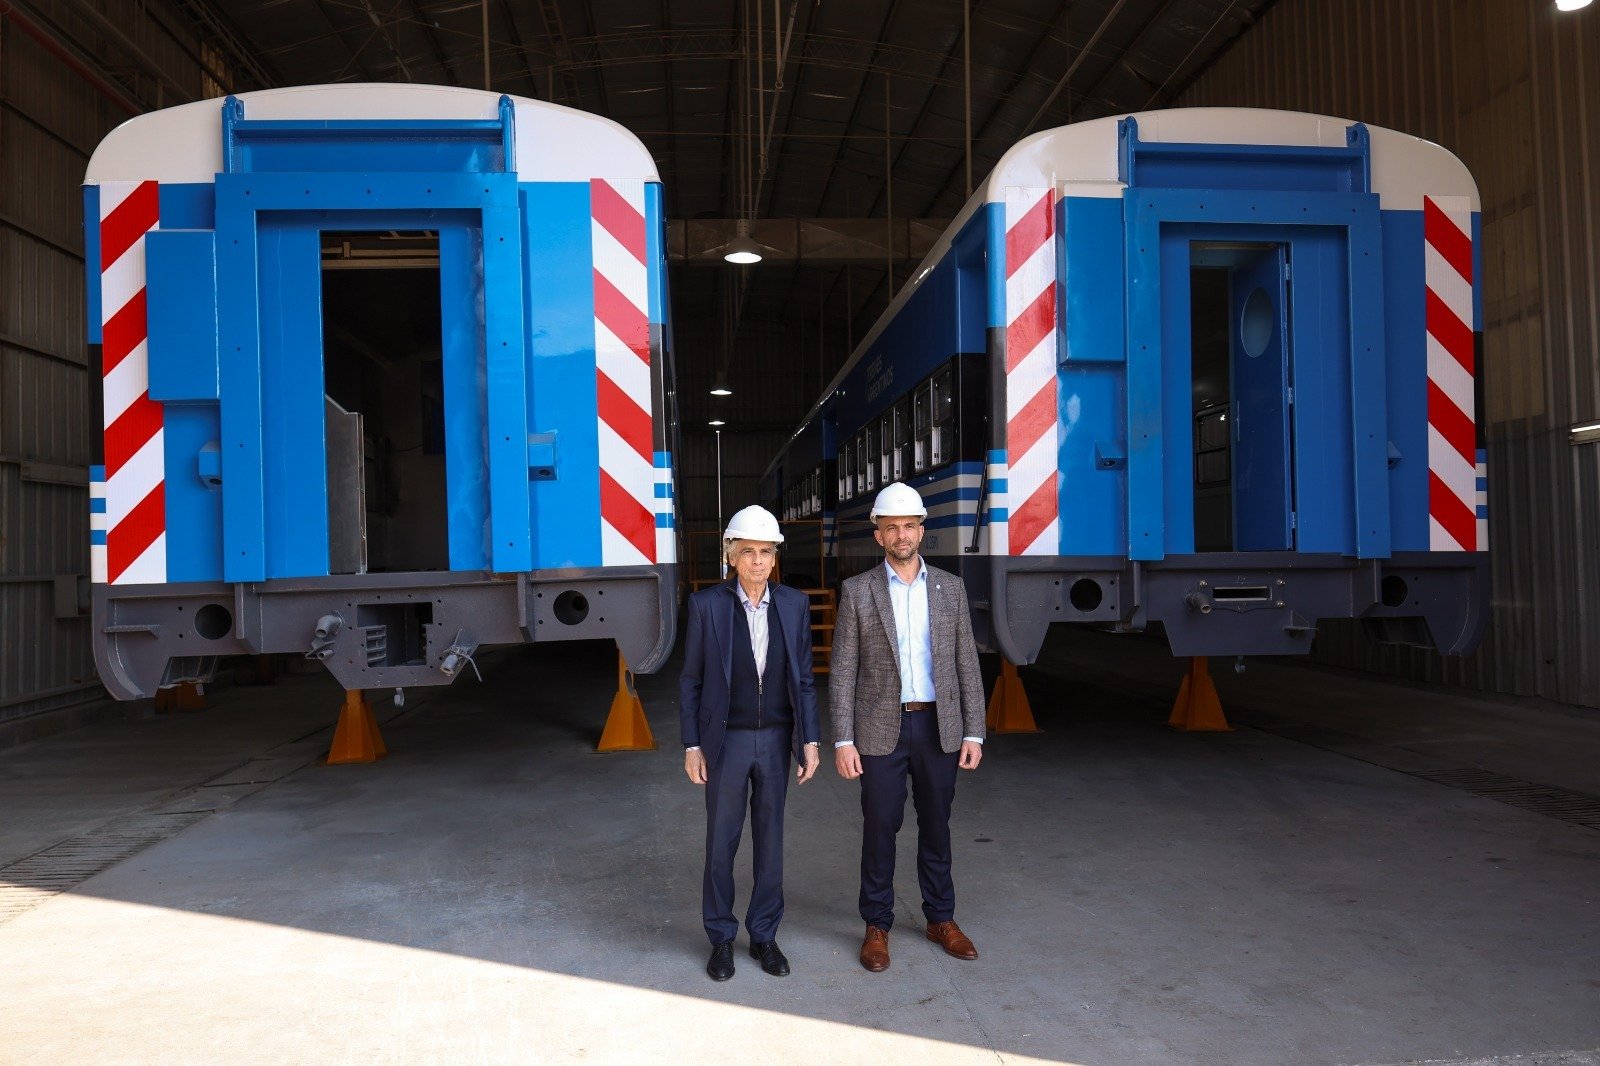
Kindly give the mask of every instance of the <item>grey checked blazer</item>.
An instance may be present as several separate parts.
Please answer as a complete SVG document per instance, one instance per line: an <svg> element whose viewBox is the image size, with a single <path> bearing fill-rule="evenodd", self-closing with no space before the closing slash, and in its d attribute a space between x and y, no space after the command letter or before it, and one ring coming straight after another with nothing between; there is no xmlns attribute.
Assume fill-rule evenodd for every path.
<svg viewBox="0 0 1600 1066"><path fill-rule="evenodd" d="M846 580L842 586L830 663L829 702L834 741L853 739L861 754L879 756L892 753L898 742L901 724L901 684L895 625L885 565L881 562L869 571ZM926 570L935 693L941 748L949 754L959 750L963 736L985 737L986 709L977 652L964 585L957 576L929 565Z"/></svg>

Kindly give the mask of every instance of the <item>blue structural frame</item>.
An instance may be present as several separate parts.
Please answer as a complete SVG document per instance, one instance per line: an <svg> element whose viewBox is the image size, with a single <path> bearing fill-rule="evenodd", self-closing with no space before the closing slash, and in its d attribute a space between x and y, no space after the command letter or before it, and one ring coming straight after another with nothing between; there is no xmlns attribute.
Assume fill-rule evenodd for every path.
<svg viewBox="0 0 1600 1066"><path fill-rule="evenodd" d="M1348 148L1257 146L1141 145L1133 118L1122 125L1123 167L1134 182L1124 193L1128 374L1128 558L1145 562L1193 552L1188 305L1188 247L1192 241L1251 241L1287 244L1294 268L1319 274L1317 316L1296 313L1293 338L1296 389L1294 439L1297 478L1303 483L1353 486L1348 509L1336 498L1309 495L1298 505L1300 551L1335 551L1360 558L1387 558L1391 551L1389 504L1382 226L1377 195L1369 192L1366 130L1352 126ZM1324 376L1348 365L1348 381L1330 381ZM1160 180L1162 188L1139 187L1142 180ZM1312 291L1309 277L1298 288Z"/></svg>
<svg viewBox="0 0 1600 1066"><path fill-rule="evenodd" d="M495 120L250 120L238 98L222 106L224 169L213 183L160 186L161 228L148 234L151 397L165 406L170 579L245 581L328 574L319 232L429 230L439 235L449 558L450 569L506 572L601 565L598 479L560 474L598 467L590 192L589 182L520 182L507 168L515 148L514 107L503 97ZM660 185L645 184L649 319L661 348L667 315L664 214ZM90 285L90 340L99 342L98 286ZM85 189L86 218L98 217L98 188ZM561 521L533 521L541 513L567 516ZM91 255L99 231L87 226Z"/></svg>

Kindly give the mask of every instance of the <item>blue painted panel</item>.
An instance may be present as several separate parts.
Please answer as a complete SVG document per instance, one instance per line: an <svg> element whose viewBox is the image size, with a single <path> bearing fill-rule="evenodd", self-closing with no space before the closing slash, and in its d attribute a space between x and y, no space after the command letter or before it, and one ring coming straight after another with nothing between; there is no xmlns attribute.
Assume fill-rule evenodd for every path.
<svg viewBox="0 0 1600 1066"><path fill-rule="evenodd" d="M219 385L218 373L215 244L215 233L208 229L162 229L149 233L145 239L147 278L148 354L148 385L150 398L161 402L217 400Z"/></svg>
<svg viewBox="0 0 1600 1066"><path fill-rule="evenodd" d="M1124 329L1123 210L1122 199L1079 197L1063 198L1061 278L1065 297L1063 361L1068 363L1101 362L1123 363L1126 354Z"/></svg>
<svg viewBox="0 0 1600 1066"><path fill-rule="evenodd" d="M197 229L211 229L215 223L216 190L213 182L199 183L164 183L159 185L158 192L160 224L162 228Z"/></svg>
<svg viewBox="0 0 1600 1066"><path fill-rule="evenodd" d="M441 345L443 368L447 518L449 563L452 570L482 570L491 567L486 400L483 387L485 377L481 230L466 223L439 227L440 251Z"/></svg>
<svg viewBox="0 0 1600 1066"><path fill-rule="evenodd" d="M372 120L251 120L245 117L244 101L229 96L222 110L225 170L231 173L256 172L320 173L433 172L481 173L504 172L510 158L512 109L503 97L498 118L485 120L436 119Z"/></svg>
<svg viewBox="0 0 1600 1066"><path fill-rule="evenodd" d="M169 404L164 411L165 500L168 582L222 580L222 490L205 486L198 473L201 451L219 439L220 425L217 405L207 404Z"/></svg>
<svg viewBox="0 0 1600 1066"><path fill-rule="evenodd" d="M1179 227L1163 227L1160 238L1160 348L1139 357L1155 365L1160 379L1159 450L1161 471L1161 491L1146 502L1163 508L1162 549L1167 554L1188 554L1194 551L1194 493L1193 489L1191 311L1189 235Z"/></svg>
<svg viewBox="0 0 1600 1066"><path fill-rule="evenodd" d="M1006 237L1004 207L1003 203L986 203L974 216L972 224L981 226L985 234L988 283L988 315L987 324L989 328L1003 328L1007 325L1006 314Z"/></svg>
<svg viewBox="0 0 1600 1066"><path fill-rule="evenodd" d="M1354 496L1353 525L1357 558L1389 558L1392 540L1387 473L1387 411L1385 338L1380 324L1384 322L1386 295L1381 269L1382 249L1377 195L1357 196L1348 230L1346 286L1350 305L1346 316L1350 373L1349 419L1351 448L1348 452Z"/></svg>
<svg viewBox="0 0 1600 1066"><path fill-rule="evenodd" d="M600 511L590 205L588 183L529 183L521 187L526 262L527 397L531 431L558 434L562 466L557 479L530 484L534 567L600 566Z"/></svg>
<svg viewBox="0 0 1600 1066"><path fill-rule="evenodd" d="M1370 151L1367 130L1359 123L1347 128L1347 143L1345 147L1140 142L1136 119L1128 118L1119 121L1119 174L1124 184L1140 188L1221 190L1256 190L1349 193L1367 192L1370 184Z"/></svg>
<svg viewBox="0 0 1600 1066"><path fill-rule="evenodd" d="M1236 551L1287 550L1294 547L1288 381L1290 368L1289 303L1286 288L1286 248L1277 243L1230 271L1230 337L1233 535ZM1296 320L1304 298L1320 303L1317 283L1296 284ZM1309 353L1295 348L1296 363Z"/></svg>
<svg viewBox="0 0 1600 1066"><path fill-rule="evenodd" d="M1132 560L1158 560L1164 557L1165 548L1162 360L1163 280L1160 217L1154 203L1129 196L1126 201L1127 223L1125 228L1127 372L1127 554ZM1182 277L1182 290L1188 292L1188 278ZM1187 246L1182 251L1187 269Z"/></svg>
<svg viewBox="0 0 1600 1066"><path fill-rule="evenodd" d="M1120 367L1071 365L1060 374L1058 395L1061 441L1059 449L1059 477L1060 552L1065 555L1122 555L1126 550L1126 513L1124 503L1124 472L1120 469L1104 469L1097 460L1097 443L1104 440L1123 441L1125 436L1123 381ZM996 493L1005 492L1002 478L990 483Z"/></svg>
<svg viewBox="0 0 1600 1066"><path fill-rule="evenodd" d="M320 245L318 230L264 216L259 229L261 405L266 576L270 578L327 575L328 569L327 469L323 372ZM225 466L224 491L231 495L232 489Z"/></svg>
<svg viewBox="0 0 1600 1066"><path fill-rule="evenodd" d="M1429 510L1427 384L1423 215L1420 211L1386 211L1382 213L1383 255L1382 280L1388 296L1385 303L1386 382L1388 439L1401 455L1387 473L1393 551L1430 551Z"/></svg>
<svg viewBox="0 0 1600 1066"><path fill-rule="evenodd" d="M481 179L490 198L484 210L482 226L488 444L491 495L490 514L493 569L504 574L533 569L530 482L527 452L529 421L527 347L522 213L513 176L492 174Z"/></svg>
<svg viewBox="0 0 1600 1066"><path fill-rule="evenodd" d="M945 361L958 353L955 346L960 339L959 271L954 256L946 255L931 271L840 386L835 425L846 437L856 432Z"/></svg>
<svg viewBox="0 0 1600 1066"><path fill-rule="evenodd" d="M986 351L991 299L988 264L988 210L999 205L984 204L952 239L951 249L958 266L958 351L976 353Z"/></svg>
<svg viewBox="0 0 1600 1066"><path fill-rule="evenodd" d="M87 185L82 187L83 199L84 258L87 296L86 303L86 344L102 344L100 267L99 208L99 186Z"/></svg>
<svg viewBox="0 0 1600 1066"><path fill-rule="evenodd" d="M217 242L220 408L223 491L224 575L228 582L263 580L267 575L261 386L261 351L257 292L258 250L254 211L240 198L219 190L217 209Z"/></svg>
<svg viewBox="0 0 1600 1066"><path fill-rule="evenodd" d="M647 255L646 260L649 272L648 293L648 321L653 324L665 323L668 304L667 291L667 274L665 248L665 215L662 186L658 183L646 183L644 187L646 212Z"/></svg>
<svg viewBox="0 0 1600 1066"><path fill-rule="evenodd" d="M1326 227L1286 227L1279 232L1289 236L1292 267L1292 383L1295 390L1293 446L1298 527L1296 542L1299 551L1352 554L1356 547L1354 532L1353 432L1350 339L1349 269L1344 231ZM1364 397L1367 408L1382 397Z"/></svg>
<svg viewBox="0 0 1600 1066"><path fill-rule="evenodd" d="M1152 251L1171 247L1179 224L1188 224L1185 239L1230 240L1282 240L1287 233L1292 244L1315 237L1310 228L1331 227L1361 249L1376 249L1369 236L1376 233L1376 198L1367 194L1310 195L1277 192L1175 191L1146 189L1126 193L1127 227L1129 368L1129 534L1131 558L1159 558L1148 545L1192 542L1192 518L1187 510L1178 511L1180 490L1166 482L1182 471L1182 496L1188 500L1190 452L1187 346L1187 264L1181 273L1169 264L1152 262ZM1384 457L1365 437L1379 434L1367 424L1373 419L1383 423L1384 343L1364 308L1358 318L1353 308L1345 312L1347 328L1363 349L1359 377L1351 380L1349 394L1360 397L1366 408L1351 411L1340 437L1306 438L1300 448L1338 449L1362 471L1358 477L1347 464L1344 477L1358 488L1382 483ZM1387 549L1387 500L1367 487L1362 503L1375 535L1354 545L1364 555L1381 556ZM1182 342L1185 366L1145 358L1143 352ZM1355 297L1381 309L1382 297L1374 270L1366 288ZM1186 297L1182 308L1162 299L1162 287L1181 284ZM1165 500L1167 523L1188 519L1183 533L1161 532L1161 501ZM1326 521L1349 531L1353 520L1347 508L1342 515L1329 514ZM1173 405L1182 407L1184 424L1179 435ZM1163 316L1182 319L1157 330ZM1346 292L1357 269L1351 266L1345 280ZM1358 447L1351 428L1363 428ZM1321 498L1327 501L1340 489L1330 489Z"/></svg>
<svg viewBox="0 0 1600 1066"><path fill-rule="evenodd" d="M1483 283L1483 241L1481 212L1474 212L1471 216L1472 260L1473 279L1472 296L1474 321L1468 325L1475 332L1480 333L1484 330L1483 299L1485 287ZM1480 407L1478 423L1481 428L1484 422L1484 413ZM1477 376L1480 383L1482 379L1482 368L1479 366Z"/></svg>

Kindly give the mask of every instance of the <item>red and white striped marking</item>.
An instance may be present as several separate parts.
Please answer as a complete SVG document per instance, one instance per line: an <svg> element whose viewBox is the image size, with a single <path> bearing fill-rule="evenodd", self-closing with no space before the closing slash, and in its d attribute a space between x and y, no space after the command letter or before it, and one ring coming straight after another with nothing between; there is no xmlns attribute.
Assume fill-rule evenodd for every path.
<svg viewBox="0 0 1600 1066"><path fill-rule="evenodd" d="M1424 197L1424 216L1428 398L1428 438L1430 549L1437 551L1476 551L1485 547L1479 535L1473 291L1473 255L1470 202L1466 197Z"/></svg>
<svg viewBox="0 0 1600 1066"><path fill-rule="evenodd" d="M655 484L657 478L654 461L647 251L644 187L642 180L591 180L596 365L599 427L602 566L654 563L657 553Z"/></svg>
<svg viewBox="0 0 1600 1066"><path fill-rule="evenodd" d="M1057 370L1057 307L1053 196L1051 190L1008 188L1006 194L1006 488L1007 520L1004 527L991 527L991 553L1016 555L1057 554L1059 549Z"/></svg>
<svg viewBox="0 0 1600 1066"><path fill-rule="evenodd" d="M105 546L91 546L92 580L104 583L160 583L167 579L165 524L163 407L148 397L145 235L158 226L158 185L155 181L102 183L99 187L99 224L105 469Z"/></svg>

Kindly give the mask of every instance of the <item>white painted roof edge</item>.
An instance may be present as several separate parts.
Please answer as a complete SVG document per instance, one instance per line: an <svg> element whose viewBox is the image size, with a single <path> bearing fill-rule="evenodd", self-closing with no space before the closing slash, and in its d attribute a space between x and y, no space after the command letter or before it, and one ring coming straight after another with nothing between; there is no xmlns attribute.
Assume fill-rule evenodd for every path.
<svg viewBox="0 0 1600 1066"><path fill-rule="evenodd" d="M1159 111L1109 116L1037 133L1017 143L1001 158L978 192L991 202L1003 202L1006 187L1058 188L1062 195L1112 197L1121 196L1117 127L1122 118L1136 118L1141 142L1344 147L1351 120L1307 113L1249 108L1181 108ZM1369 125L1371 184L1384 210L1421 210L1423 196L1468 196L1473 211L1480 211L1479 193L1470 172L1452 153L1437 144L1393 130Z"/></svg>
<svg viewBox="0 0 1600 1066"><path fill-rule="evenodd" d="M515 139L514 169L521 181L659 180L654 161L637 137L620 124L601 116L540 101L513 96ZM85 180L89 186L114 181L211 182L222 167L221 97L172 107L130 119L109 132L89 159ZM327 119L332 120L461 120L498 118L500 93L474 89L427 85L358 83L290 87L238 94L247 120Z"/></svg>

